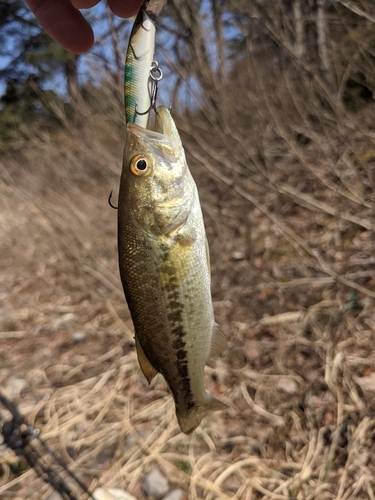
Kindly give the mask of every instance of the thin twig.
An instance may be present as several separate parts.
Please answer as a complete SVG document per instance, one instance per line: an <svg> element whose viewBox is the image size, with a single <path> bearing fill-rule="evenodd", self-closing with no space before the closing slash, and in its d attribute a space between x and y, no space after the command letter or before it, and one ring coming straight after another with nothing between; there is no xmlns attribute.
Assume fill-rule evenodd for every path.
<svg viewBox="0 0 375 500"><path fill-rule="evenodd" d="M122 299L124 299L124 295L122 291L117 287L113 284L105 277L99 272L86 265L82 265L82 270L89 274L98 280L103 284L110 290L118 297Z"/></svg>
<svg viewBox="0 0 375 500"><path fill-rule="evenodd" d="M242 394L245 400L249 405L252 409L254 411L271 422L278 427L281 427L285 425L284 418L273 414L265 410L256 404L252 399L247 390L245 382L240 382L240 386Z"/></svg>

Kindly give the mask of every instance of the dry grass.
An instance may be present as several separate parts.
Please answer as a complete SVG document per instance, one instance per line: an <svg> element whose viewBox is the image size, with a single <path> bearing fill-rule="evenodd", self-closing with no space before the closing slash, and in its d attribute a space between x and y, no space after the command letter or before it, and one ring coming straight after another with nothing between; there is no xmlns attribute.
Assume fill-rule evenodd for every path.
<svg viewBox="0 0 375 500"><path fill-rule="evenodd" d="M373 216L373 201L367 197L356 212L347 189L335 194L338 205L332 202L330 176L315 167L321 160L313 144L284 146L269 129L266 161L273 161L276 182L262 185L257 178L235 173L242 151L222 148L218 160L213 157L216 148L201 150L181 119L191 166L198 183L211 248L214 304L217 318L229 340L229 352L207 369L207 387L230 407L205 421L190 438L179 432L170 395L160 375L149 388L138 367L132 337L132 325L121 291L116 262L116 213L107 206L108 191L117 187L123 140L120 131L108 119L120 124L121 117L114 104L109 111L97 108L95 114L87 112L82 130L41 138L18 153L2 158L0 193L0 312L0 384L40 433L90 488L100 485L122 487L142 500L141 481L148 470L157 464L173 486L181 486L189 499L304 499L373 499L375 495L374 345L375 311ZM9 499L46 499L52 490L21 462L17 476L13 453L1 450L0 498ZM309 178L319 189L312 200L309 190L297 185L307 168L313 169ZM74 342L72 334L77 331L85 333L84 342ZM247 144L243 146L253 160L257 155ZM232 175L224 163L234 158ZM322 202L318 211L315 205L317 197ZM102 102L112 102L108 95Z"/></svg>

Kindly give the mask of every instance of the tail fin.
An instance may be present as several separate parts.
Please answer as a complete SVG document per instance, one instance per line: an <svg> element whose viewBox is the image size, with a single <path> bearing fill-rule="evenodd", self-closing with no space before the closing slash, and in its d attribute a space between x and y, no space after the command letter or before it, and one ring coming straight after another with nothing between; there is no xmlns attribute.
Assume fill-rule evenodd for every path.
<svg viewBox="0 0 375 500"><path fill-rule="evenodd" d="M186 412L179 412L176 408L176 413L179 424L181 429L185 434L189 434L195 430L199 425L201 423L202 419L208 416L213 412L227 408L227 405L207 394L205 399L202 403L195 406L190 410Z"/></svg>

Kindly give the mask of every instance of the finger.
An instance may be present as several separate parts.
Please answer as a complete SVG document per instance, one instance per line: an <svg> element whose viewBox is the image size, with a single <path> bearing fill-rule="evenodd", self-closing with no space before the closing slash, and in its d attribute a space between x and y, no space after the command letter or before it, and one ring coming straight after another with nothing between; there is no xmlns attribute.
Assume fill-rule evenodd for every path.
<svg viewBox="0 0 375 500"><path fill-rule="evenodd" d="M142 4L142 0L108 0L108 4L113 13L118 16L124 18L128 18L137 14Z"/></svg>
<svg viewBox="0 0 375 500"><path fill-rule="evenodd" d="M76 9L87 9L93 7L99 3L101 1L99 0L71 0L71 2Z"/></svg>
<svg viewBox="0 0 375 500"><path fill-rule="evenodd" d="M91 27L78 10L74 8L69 0L25 0L40 24L49 35L58 43L68 50L77 54L86 52L90 49L94 41L94 36Z"/></svg>

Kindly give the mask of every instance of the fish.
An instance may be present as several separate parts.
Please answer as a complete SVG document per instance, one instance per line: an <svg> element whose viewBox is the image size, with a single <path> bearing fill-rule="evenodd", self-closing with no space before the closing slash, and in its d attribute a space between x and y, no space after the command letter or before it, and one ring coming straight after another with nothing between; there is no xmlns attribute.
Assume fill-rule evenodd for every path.
<svg viewBox="0 0 375 500"><path fill-rule="evenodd" d="M209 358L220 355L227 348L223 333L215 322L212 302L209 252L197 187L189 170L179 134L169 110L163 106L159 106L156 111L154 130L146 129L133 122L127 123L125 144L118 202L118 244L120 276L134 326L137 355L141 370L150 384L156 373L161 373L166 381L174 399L177 419L182 431L188 434L197 428L204 417L227 406L207 393L204 386L204 368Z"/></svg>

